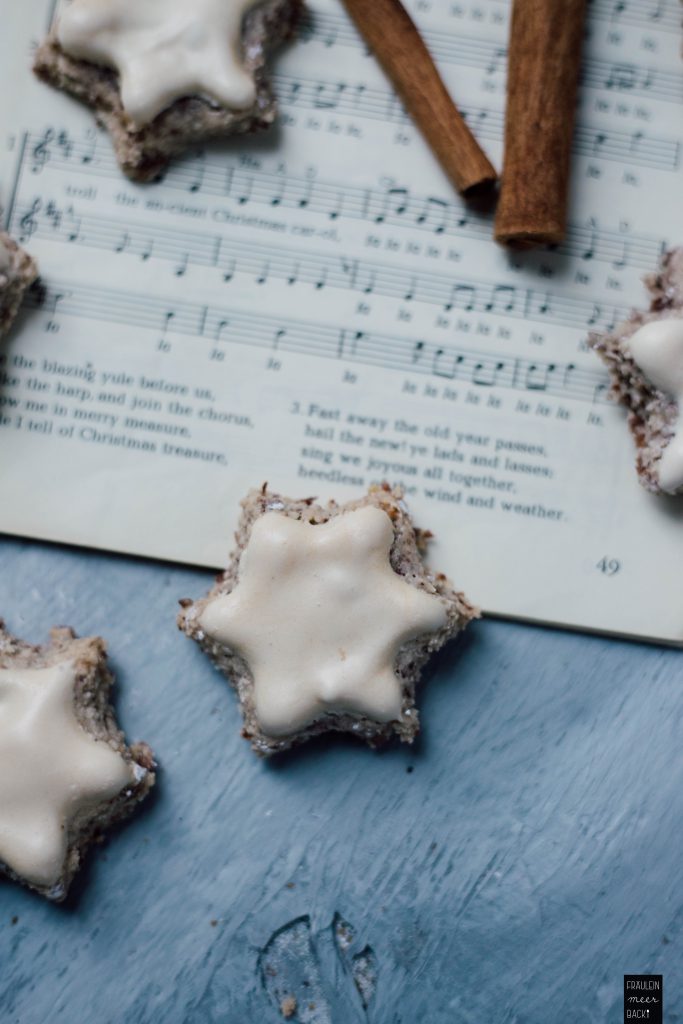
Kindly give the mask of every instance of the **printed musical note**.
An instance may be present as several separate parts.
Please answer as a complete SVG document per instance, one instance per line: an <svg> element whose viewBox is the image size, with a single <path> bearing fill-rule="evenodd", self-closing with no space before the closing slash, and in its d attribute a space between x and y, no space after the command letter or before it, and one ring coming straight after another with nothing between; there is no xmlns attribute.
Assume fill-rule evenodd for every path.
<svg viewBox="0 0 683 1024"><path fill-rule="evenodd" d="M324 288L327 280L327 274L328 272L326 267L321 267L320 272L314 284L315 290L320 290Z"/></svg>
<svg viewBox="0 0 683 1024"><path fill-rule="evenodd" d="M286 182L286 179L282 178L281 180L279 189L276 190L270 200L270 205L274 207L280 206L283 201Z"/></svg>
<svg viewBox="0 0 683 1024"><path fill-rule="evenodd" d="M188 186L188 191L192 193L200 192L204 179L206 158L203 152L199 151L196 155L193 165L195 168L196 172L195 176Z"/></svg>
<svg viewBox="0 0 683 1024"><path fill-rule="evenodd" d="M612 266L616 269L621 269L627 266L629 262L629 258L630 248L629 241L625 239L622 248L621 254L613 260Z"/></svg>
<svg viewBox="0 0 683 1024"><path fill-rule="evenodd" d="M330 220L336 220L342 215L344 207L344 195L341 190L338 194L336 203L331 204L330 208L328 209L327 214Z"/></svg>
<svg viewBox="0 0 683 1024"><path fill-rule="evenodd" d="M457 368L464 360L464 356L451 350L440 347L436 347L434 351L432 362L432 372L434 376L445 377L452 380L456 377Z"/></svg>
<svg viewBox="0 0 683 1024"><path fill-rule="evenodd" d="M226 319L219 319L216 324L214 332L213 337L216 342L221 341L223 333L230 325L230 321Z"/></svg>
<svg viewBox="0 0 683 1024"><path fill-rule="evenodd" d="M269 262L264 262L259 273L256 276L255 280L258 285L264 285L268 279L269 271Z"/></svg>
<svg viewBox="0 0 683 1024"><path fill-rule="evenodd" d="M448 215L448 203L444 200L440 198L430 196L427 197L423 208L416 219L417 224L433 226L433 231L438 234L442 233L446 230Z"/></svg>
<svg viewBox="0 0 683 1024"><path fill-rule="evenodd" d="M341 94L346 90L346 85L342 82L335 83L319 83L315 86L313 104L314 108L318 110L325 109L334 109L339 105Z"/></svg>
<svg viewBox="0 0 683 1024"><path fill-rule="evenodd" d="M94 130L90 130L89 136L89 144L80 152L80 161L82 165L90 165L94 158L97 147L97 136Z"/></svg>
<svg viewBox="0 0 683 1024"><path fill-rule="evenodd" d="M591 155L596 156L600 155L601 150L608 138L607 134L603 132L595 132L591 141Z"/></svg>
<svg viewBox="0 0 683 1024"><path fill-rule="evenodd" d="M146 244L143 244L139 251L140 259L144 262L148 261L151 257L154 252L154 242L151 238L147 240Z"/></svg>
<svg viewBox="0 0 683 1024"><path fill-rule="evenodd" d="M496 311L509 313L513 311L517 303L517 297L518 293L517 288L509 285L495 285L492 290L491 297L484 307L487 311Z"/></svg>
<svg viewBox="0 0 683 1024"><path fill-rule="evenodd" d="M273 349L277 350L287 335L287 330L284 328L279 328L274 332L273 341Z"/></svg>
<svg viewBox="0 0 683 1024"><path fill-rule="evenodd" d="M485 360L478 360L475 365L472 372L472 383L480 386L491 387L496 385L500 373L505 367L505 362L501 361Z"/></svg>
<svg viewBox="0 0 683 1024"><path fill-rule="evenodd" d="M409 281L408 286L405 291L403 297L404 301L409 302L414 299L416 290L418 286L419 279L415 276L412 276Z"/></svg>
<svg viewBox="0 0 683 1024"><path fill-rule="evenodd" d="M342 329L339 333L337 352L337 358L341 359L343 357L344 353L346 335L346 331Z"/></svg>
<svg viewBox="0 0 683 1024"><path fill-rule="evenodd" d="M56 314L58 306L72 296L72 292L66 290L62 291L58 290L49 290L45 297L45 303L50 309L53 315ZM48 303L47 299L51 300Z"/></svg>
<svg viewBox="0 0 683 1024"><path fill-rule="evenodd" d="M589 237L585 248L581 255L582 260L588 261L593 259L596 251L597 230L595 220L591 219L588 226L589 230Z"/></svg>
<svg viewBox="0 0 683 1024"><path fill-rule="evenodd" d="M64 219L64 228L67 241L71 242L75 242L79 240L81 235L81 218L76 216L71 205L66 211L66 215ZM61 216L59 223L62 223ZM53 226L55 226L53 219Z"/></svg>
<svg viewBox="0 0 683 1024"><path fill-rule="evenodd" d="M604 84L607 89L611 89L615 88L626 91L632 89L636 81L636 69L634 65L616 64L612 66Z"/></svg>
<svg viewBox="0 0 683 1024"><path fill-rule="evenodd" d="M593 388L592 401L595 404L603 400L609 385L605 380L601 382L597 382Z"/></svg>
<svg viewBox="0 0 683 1024"><path fill-rule="evenodd" d="M299 278L299 266L298 262L293 264L292 269L286 279L289 286L292 286L298 282Z"/></svg>
<svg viewBox="0 0 683 1024"><path fill-rule="evenodd" d="M469 311L474 310L476 295L476 290L472 285L456 284L451 288L450 301L446 303L444 308L448 310L454 307Z"/></svg>
<svg viewBox="0 0 683 1024"><path fill-rule="evenodd" d="M488 64L485 70L488 76L492 76L498 73L498 72L504 64L507 54L505 48L501 47L494 49Z"/></svg>
<svg viewBox="0 0 683 1024"><path fill-rule="evenodd" d="M545 364L540 366L535 363L530 363L526 369L524 381L527 390L538 390L543 391L547 390L550 376L555 370L554 364Z"/></svg>
<svg viewBox="0 0 683 1024"><path fill-rule="evenodd" d="M404 187L392 187L387 190L386 195L387 201L391 209L394 216L401 217L406 211L408 207L408 201L409 191Z"/></svg>
<svg viewBox="0 0 683 1024"><path fill-rule="evenodd" d="M236 196L237 204L244 205L249 201L253 187L253 177L247 177L244 181L244 185Z"/></svg>
<svg viewBox="0 0 683 1024"><path fill-rule="evenodd" d="M171 310L167 310L163 315L162 320L162 336L166 334L170 327L172 322L176 316L175 311Z"/></svg>
<svg viewBox="0 0 683 1024"><path fill-rule="evenodd" d="M300 210L309 206L310 201L314 186L312 181L308 180L305 184L305 188L303 189L303 193L298 199L296 204Z"/></svg>

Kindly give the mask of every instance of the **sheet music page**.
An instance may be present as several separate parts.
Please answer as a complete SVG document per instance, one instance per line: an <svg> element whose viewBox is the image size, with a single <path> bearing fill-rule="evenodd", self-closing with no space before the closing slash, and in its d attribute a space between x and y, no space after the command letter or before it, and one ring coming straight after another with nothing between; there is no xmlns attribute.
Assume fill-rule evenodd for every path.
<svg viewBox="0 0 683 1024"><path fill-rule="evenodd" d="M588 331L607 327L647 300L641 276L655 269L664 247L683 242L680 6L677 0L591 0L575 141L570 231L558 250L510 256L493 244L491 212L473 210L455 194L337 0L311 0L301 38L277 59L273 71L281 109L280 126L264 136L229 141L175 162L160 183L135 187L118 171L107 136L95 128L91 111L32 79L31 52L50 23L53 3L37 1L14 8L0 40L0 183L7 227L39 261L44 284L0 353L0 531L215 567L225 566L242 495L264 481L285 494L347 500L379 480L402 484L417 523L436 534L429 560L490 613L682 643L683 504L651 496L637 484L624 412L606 401L607 374L585 344ZM413 0L408 4L457 102L497 167L501 167L508 0Z"/></svg>

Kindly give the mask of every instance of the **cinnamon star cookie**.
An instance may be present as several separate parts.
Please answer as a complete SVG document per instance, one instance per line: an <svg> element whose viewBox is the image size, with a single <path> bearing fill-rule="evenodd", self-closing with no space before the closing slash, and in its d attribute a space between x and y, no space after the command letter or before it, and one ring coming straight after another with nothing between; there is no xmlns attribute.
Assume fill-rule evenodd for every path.
<svg viewBox="0 0 683 1024"><path fill-rule="evenodd" d="M612 395L629 409L628 423L636 445L636 468L643 486L656 493L676 494L683 491L683 249L679 248L665 254L659 273L647 277L646 283L652 298L649 312L634 311L627 322L620 325L610 335L594 335L589 341L609 368L612 383Z"/></svg>
<svg viewBox="0 0 683 1024"><path fill-rule="evenodd" d="M53 628L49 646L31 646L8 633L0 619L0 869L53 901L63 900L86 849L112 825L129 815L155 782L153 752L143 743L127 746L122 732L118 729L108 695L114 679L106 666L106 648L101 638L77 639L69 628Z"/></svg>
<svg viewBox="0 0 683 1024"><path fill-rule="evenodd" d="M8 332L17 314L25 292L37 277L38 271L34 260L8 235L0 230L0 339Z"/></svg>
<svg viewBox="0 0 683 1024"><path fill-rule="evenodd" d="M385 486L371 489L366 497L343 506L291 500L262 489L246 496L232 561L207 597L197 602L183 600L178 626L200 644L237 690L244 718L243 734L259 754L272 754L328 730L350 731L374 745L394 735L411 743L420 728L414 694L425 660L479 613L442 575L426 570L419 553L428 536L415 530L400 493Z"/></svg>
<svg viewBox="0 0 683 1024"><path fill-rule="evenodd" d="M269 53L296 30L302 0L161 0L75 0L62 7L47 38L37 51L33 69L40 78L93 106L99 122L109 130L121 169L132 178L144 182L158 175L174 155L206 139L269 127L276 117L276 104L264 69Z"/></svg>

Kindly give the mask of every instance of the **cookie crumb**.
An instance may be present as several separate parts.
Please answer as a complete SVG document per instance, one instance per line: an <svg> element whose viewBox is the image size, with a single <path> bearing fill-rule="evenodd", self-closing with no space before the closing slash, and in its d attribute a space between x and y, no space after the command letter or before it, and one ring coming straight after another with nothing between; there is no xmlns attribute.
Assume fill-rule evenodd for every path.
<svg viewBox="0 0 683 1024"><path fill-rule="evenodd" d="M280 1011L282 1016L286 1019L290 1019L295 1015L297 1008L297 1001L295 997L291 995L288 995L281 1000L280 1005Z"/></svg>

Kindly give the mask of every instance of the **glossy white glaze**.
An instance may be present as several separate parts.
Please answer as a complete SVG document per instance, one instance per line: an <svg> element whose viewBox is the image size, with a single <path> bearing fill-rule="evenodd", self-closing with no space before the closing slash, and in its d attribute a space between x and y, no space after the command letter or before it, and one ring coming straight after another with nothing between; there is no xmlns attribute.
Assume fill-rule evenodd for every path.
<svg viewBox="0 0 683 1024"><path fill-rule="evenodd" d="M393 669L400 645L422 634L439 629L447 622L445 604L437 597L410 585L391 568L389 554L394 534L389 515L375 507L365 507L334 517L325 524L313 525L270 511L256 521L240 564L238 586L228 595L215 598L205 608L198 621L206 634L243 656L253 675L256 714L263 732L274 737L293 733L327 713L353 713L381 722L401 719L401 684Z"/></svg>
<svg viewBox="0 0 683 1024"><path fill-rule="evenodd" d="M242 25L245 14L259 0L141 0L74 0L61 13L57 28L58 40L65 52L75 57L114 68L119 72L121 98L125 110L135 125L142 127L179 98L200 95L236 111L248 108L255 101L255 83L244 66L242 52Z"/></svg>

